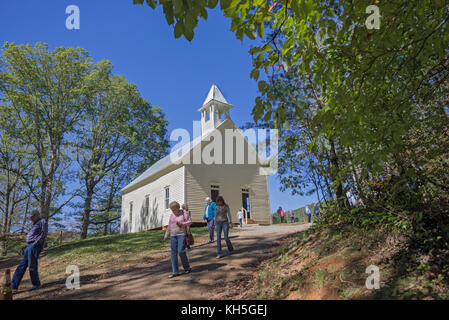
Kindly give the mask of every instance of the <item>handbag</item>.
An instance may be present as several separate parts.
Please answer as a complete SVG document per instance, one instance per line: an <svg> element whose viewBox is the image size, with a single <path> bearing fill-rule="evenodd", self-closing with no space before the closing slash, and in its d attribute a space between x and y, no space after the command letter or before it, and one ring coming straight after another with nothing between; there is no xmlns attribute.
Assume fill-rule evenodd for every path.
<svg viewBox="0 0 449 320"><path fill-rule="evenodd" d="M189 232L190 233L186 234L185 241L187 246L190 246L194 244L194 239L193 235Z"/></svg>

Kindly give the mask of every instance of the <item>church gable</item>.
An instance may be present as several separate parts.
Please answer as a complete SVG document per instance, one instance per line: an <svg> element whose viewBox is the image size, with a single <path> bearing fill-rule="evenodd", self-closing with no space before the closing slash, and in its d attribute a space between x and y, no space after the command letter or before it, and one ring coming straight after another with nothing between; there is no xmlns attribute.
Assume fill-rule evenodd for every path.
<svg viewBox="0 0 449 320"><path fill-rule="evenodd" d="M230 117L229 111L233 106L227 102L223 95L215 84L211 87L202 107L197 110L201 112L201 136L196 138L180 148L173 151L168 155L157 162L124 188L122 190L124 193L135 188L136 185L141 185L150 180L152 176L158 175L162 171L169 171L175 165L186 164L209 165L214 164L235 165L248 164L261 166L260 174L267 175L268 173L265 163L257 152L255 148L251 143L256 143L257 135L257 131L251 129L244 132L238 129L232 121Z"/></svg>

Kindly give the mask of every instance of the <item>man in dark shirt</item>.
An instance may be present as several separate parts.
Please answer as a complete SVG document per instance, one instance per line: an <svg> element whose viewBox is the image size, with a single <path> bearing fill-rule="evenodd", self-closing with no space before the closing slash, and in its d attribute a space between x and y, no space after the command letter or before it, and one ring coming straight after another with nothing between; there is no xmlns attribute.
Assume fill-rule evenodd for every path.
<svg viewBox="0 0 449 320"><path fill-rule="evenodd" d="M13 291L17 291L20 283L27 268L28 267L32 284L32 288L29 290L35 290L41 286L38 274L38 258L41 251L43 250L48 231L48 225L46 220L40 217L40 214L38 210L33 210L30 217L33 223L33 225L26 237L27 246L25 250L23 259L16 269L11 283Z"/></svg>

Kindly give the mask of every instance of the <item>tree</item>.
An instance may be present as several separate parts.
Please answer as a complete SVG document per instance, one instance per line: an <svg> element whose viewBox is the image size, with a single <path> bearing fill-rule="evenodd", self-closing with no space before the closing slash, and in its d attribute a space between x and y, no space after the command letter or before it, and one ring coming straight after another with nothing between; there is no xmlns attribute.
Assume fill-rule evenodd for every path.
<svg viewBox="0 0 449 320"><path fill-rule="evenodd" d="M76 156L80 169L80 178L84 188L84 203L81 234L81 239L86 238L91 219L92 206L97 186L109 175L113 175L109 185L103 185L100 192L100 196L107 192L108 196L102 211L105 225L111 218L110 214L112 209L111 201L118 193L116 182L117 174L124 175L131 173L122 169L129 167L129 162L139 162L143 158L148 162L161 157L166 151L168 144L165 138L167 122L159 108L153 107L141 97L135 85L130 84L121 76L112 76L107 71L95 81L99 88L93 99L92 104L87 110L85 118L80 122L76 139ZM96 219L95 224L101 223ZM100 217L97 213L96 218Z"/></svg>
<svg viewBox="0 0 449 320"><path fill-rule="evenodd" d="M25 145L29 145L38 167L39 177L38 183L40 188L38 197L41 215L47 220L62 207L50 212L52 202L60 194L62 185L61 181L63 172L70 164L70 159L67 150L67 137L72 134L76 125L91 102L92 97L95 91L95 81L94 72L103 67L101 63L96 66L92 63L89 54L81 48L67 48L59 47L51 52L46 44L38 43L33 47L29 45L17 45L6 42L3 47L3 53L0 66L0 85L4 106L17 120L17 138Z"/></svg>

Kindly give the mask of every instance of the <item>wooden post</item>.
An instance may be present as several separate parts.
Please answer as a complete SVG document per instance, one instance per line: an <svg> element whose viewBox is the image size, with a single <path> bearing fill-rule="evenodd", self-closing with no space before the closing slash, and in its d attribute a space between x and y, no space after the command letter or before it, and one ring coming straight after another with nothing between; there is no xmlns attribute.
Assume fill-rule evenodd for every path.
<svg viewBox="0 0 449 320"><path fill-rule="evenodd" d="M11 300L13 299L11 283L11 274L10 269L5 270L5 274L1 288L0 293L0 300Z"/></svg>

